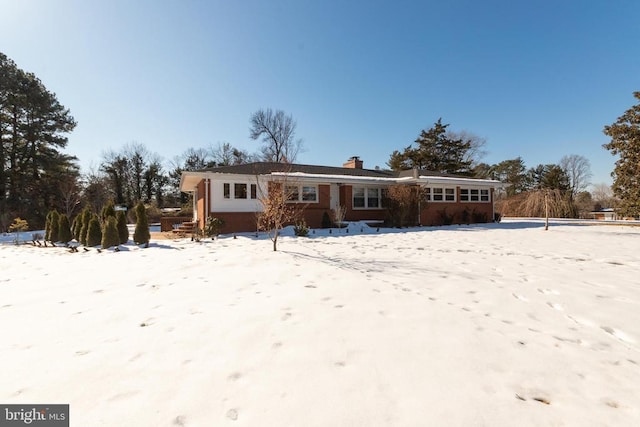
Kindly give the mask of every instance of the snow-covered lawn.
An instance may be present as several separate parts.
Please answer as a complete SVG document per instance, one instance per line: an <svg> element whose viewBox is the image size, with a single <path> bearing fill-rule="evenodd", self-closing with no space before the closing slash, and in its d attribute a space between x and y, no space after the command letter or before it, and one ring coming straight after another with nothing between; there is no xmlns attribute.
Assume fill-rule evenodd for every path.
<svg viewBox="0 0 640 427"><path fill-rule="evenodd" d="M308 238L282 237L275 253L268 238L243 235L196 243L186 239L153 241L148 250L128 244L120 251L70 253L63 248L0 245L0 403L70 403L72 426L387 426L640 425L640 227L553 224L547 232L539 221L398 231L352 226L348 235L318 231Z"/></svg>

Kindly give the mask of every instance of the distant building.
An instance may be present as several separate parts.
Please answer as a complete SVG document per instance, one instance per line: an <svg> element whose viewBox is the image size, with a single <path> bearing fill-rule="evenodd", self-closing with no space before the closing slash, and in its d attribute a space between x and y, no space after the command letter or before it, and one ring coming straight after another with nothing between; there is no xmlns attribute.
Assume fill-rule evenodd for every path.
<svg viewBox="0 0 640 427"><path fill-rule="evenodd" d="M613 208L606 208L595 211L594 211L590 213L593 219L597 220L610 221L621 219L618 216L615 209Z"/></svg>

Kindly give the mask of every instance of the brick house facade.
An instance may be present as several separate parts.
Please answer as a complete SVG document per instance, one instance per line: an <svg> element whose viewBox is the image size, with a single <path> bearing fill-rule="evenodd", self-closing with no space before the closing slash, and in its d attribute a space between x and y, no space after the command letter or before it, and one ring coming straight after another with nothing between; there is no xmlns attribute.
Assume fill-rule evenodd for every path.
<svg viewBox="0 0 640 427"><path fill-rule="evenodd" d="M494 190L503 186L499 181L437 174L419 170L397 172L393 171L363 168L363 163L358 157L353 157L341 167L259 162L240 165L219 167L195 172L182 172L180 190L193 194L194 221L202 228L208 217L212 216L225 219L224 233L256 231L257 215L263 209L259 199L267 195L269 183L280 182L287 186L292 202L300 206L302 217L311 228L321 228L323 215L341 206L345 208L345 221L368 221L381 224L389 221L390 212L385 203L385 191L392 185L420 186L427 198L419 210L419 222L423 225L438 225L450 223L488 222L494 219Z"/></svg>

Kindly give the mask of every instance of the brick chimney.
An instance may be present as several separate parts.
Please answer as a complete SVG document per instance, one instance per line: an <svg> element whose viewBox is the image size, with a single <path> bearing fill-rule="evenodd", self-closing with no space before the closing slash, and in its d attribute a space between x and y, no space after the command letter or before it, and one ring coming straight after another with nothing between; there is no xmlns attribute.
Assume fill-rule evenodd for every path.
<svg viewBox="0 0 640 427"><path fill-rule="evenodd" d="M358 156L354 156L350 158L349 159L349 160L343 164L343 167L346 168L359 169L363 169L363 162Z"/></svg>

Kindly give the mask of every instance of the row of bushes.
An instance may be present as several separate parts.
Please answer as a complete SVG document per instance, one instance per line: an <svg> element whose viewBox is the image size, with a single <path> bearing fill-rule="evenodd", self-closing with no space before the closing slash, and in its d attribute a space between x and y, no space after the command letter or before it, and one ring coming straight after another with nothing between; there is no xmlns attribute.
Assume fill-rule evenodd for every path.
<svg viewBox="0 0 640 427"><path fill-rule="evenodd" d="M46 218L44 241L60 242L66 245L74 239L82 245L90 247L101 245L105 249L127 243L129 239L129 233L125 211L116 211L113 202L109 202L102 210L100 215L94 213L90 207L86 206L81 213L77 215L71 224L67 215L59 213L55 210L50 211ZM144 204L140 201L135 208L136 224L133 239L136 244L144 244L147 248L150 238L148 220Z"/></svg>

